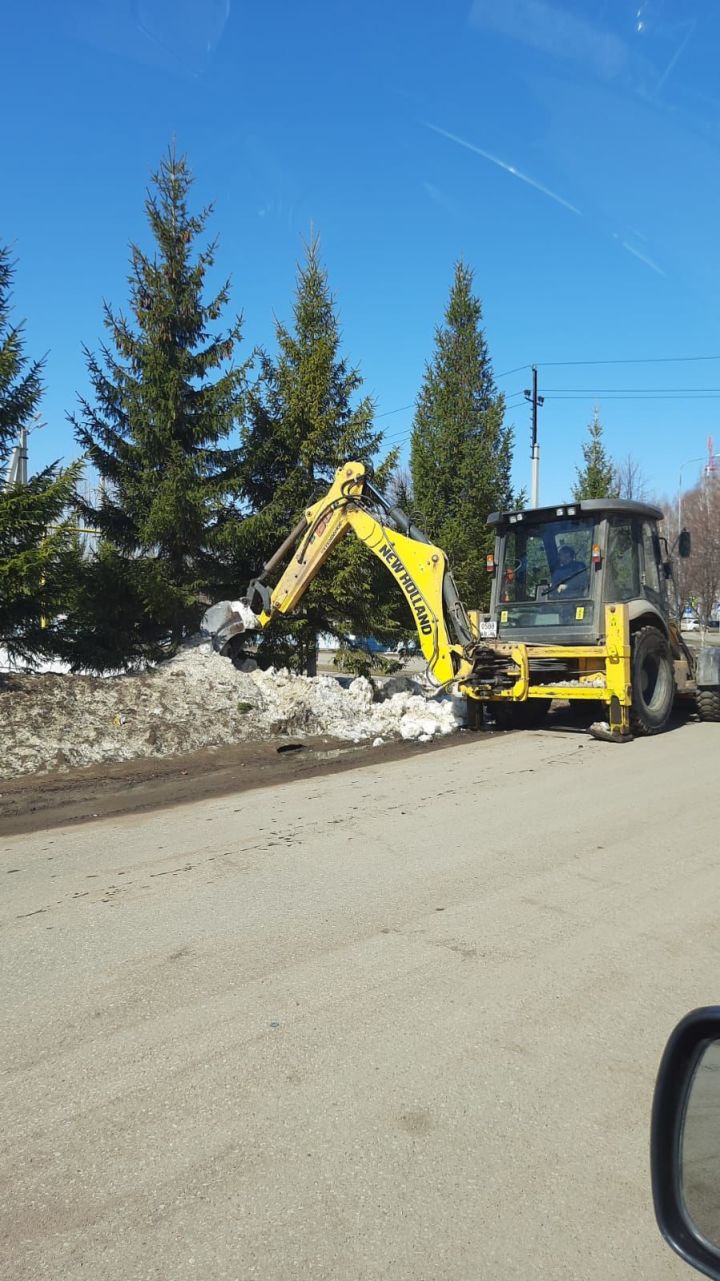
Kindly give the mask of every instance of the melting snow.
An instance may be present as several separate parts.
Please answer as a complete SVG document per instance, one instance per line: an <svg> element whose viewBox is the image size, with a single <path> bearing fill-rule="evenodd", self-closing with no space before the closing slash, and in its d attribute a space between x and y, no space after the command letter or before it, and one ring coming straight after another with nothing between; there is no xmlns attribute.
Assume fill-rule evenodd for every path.
<svg viewBox="0 0 720 1281"><path fill-rule="evenodd" d="M243 672L213 651L210 641L194 641L183 648L175 657L143 673L105 678L65 675L15 675L0 692L0 777L143 756L170 755L203 748L282 735L330 736L341 740L374 742L396 738L426 742L455 730L464 723L464 699L451 696L427 700L416 685L377 702L372 684L361 676L345 688L332 676L309 678L275 670Z"/></svg>

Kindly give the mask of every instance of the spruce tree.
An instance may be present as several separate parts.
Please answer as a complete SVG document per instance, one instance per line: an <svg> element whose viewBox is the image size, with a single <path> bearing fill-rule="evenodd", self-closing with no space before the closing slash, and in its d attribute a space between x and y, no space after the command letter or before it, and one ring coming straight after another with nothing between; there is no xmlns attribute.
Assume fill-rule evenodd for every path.
<svg viewBox="0 0 720 1281"><path fill-rule="evenodd" d="M595 408L592 422L588 425L586 441L582 448L584 463L583 468L576 468L577 481L573 489L573 496L577 502L586 499L599 499L617 497L618 487L615 465L605 449L603 441L603 429L599 419L599 412Z"/></svg>
<svg viewBox="0 0 720 1281"><path fill-rule="evenodd" d="M492 548L494 536L485 523L489 513L512 505L511 469L513 446L513 429L504 424L504 397L496 391L486 338L481 327L482 313L481 301L473 292L473 272L463 261L458 261L443 324L436 329L435 352L426 369L413 422L410 459L415 520L447 554L461 594L469 608L486 604L489 592L485 557Z"/></svg>
<svg viewBox="0 0 720 1281"><path fill-rule="evenodd" d="M191 213L188 199L193 180L186 160L170 149L154 176L144 205L155 248L153 254L131 245L130 318L104 304L104 323L109 337L98 355L85 348L94 399L80 398L80 414L71 417L78 441L101 479L97 501L83 503L83 515L100 533L100 559L88 569L91 581L76 618L85 662L98 640L98 667L131 661L195 630L205 602L228 590L223 547L225 524L236 516L234 503L239 491L240 447L228 442L242 415L247 366L232 364L241 335L240 318L218 333L214 331L229 300L229 281L206 301L205 280L215 261L216 243L197 246L213 208ZM95 600L97 588L117 575L118 587L114 601ZM123 628L108 627L108 616L117 606Z"/></svg>
<svg viewBox="0 0 720 1281"><path fill-rule="evenodd" d="M57 463L30 477L27 484L5 482L5 474L12 451L18 443L21 430L29 428L41 401L43 360L30 360L25 352L23 326L10 322L11 292L14 269L7 247L0 246L0 646L13 659L21 658L32 663L36 657L56 652L60 627L58 617L71 590L77 568L76 543L66 514L80 467L61 469Z"/></svg>
<svg viewBox="0 0 720 1281"><path fill-rule="evenodd" d="M371 463L377 453L382 434L373 429L373 402L366 396L357 399L362 386L361 375L340 352L340 334L335 305L315 237L308 245L305 262L299 267L292 327L276 322L277 355L262 354L259 380L248 396L248 413L244 436L243 494L251 514L235 529L238 576L253 575L295 525L303 511L326 490L341 462L352 459ZM288 662L311 674L315 672L318 634L327 632L341 639L352 633L361 634L398 630L393 618L392 585L370 552L350 536L338 545L291 619L278 621L260 641L267 658ZM387 473L387 465L379 470L379 484Z"/></svg>

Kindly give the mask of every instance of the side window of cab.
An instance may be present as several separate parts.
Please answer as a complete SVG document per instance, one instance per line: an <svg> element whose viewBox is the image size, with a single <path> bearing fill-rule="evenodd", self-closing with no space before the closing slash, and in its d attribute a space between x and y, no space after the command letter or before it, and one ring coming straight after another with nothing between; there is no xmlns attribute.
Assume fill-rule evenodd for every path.
<svg viewBox="0 0 720 1281"><path fill-rule="evenodd" d="M637 549L637 541L634 531L634 523L632 518L610 518L608 535L606 598L609 602L630 600L640 595L639 571Z"/></svg>
<svg viewBox="0 0 720 1281"><path fill-rule="evenodd" d="M643 578L643 585L651 595L660 596L661 590L660 547L656 529L653 523L649 521L642 521Z"/></svg>

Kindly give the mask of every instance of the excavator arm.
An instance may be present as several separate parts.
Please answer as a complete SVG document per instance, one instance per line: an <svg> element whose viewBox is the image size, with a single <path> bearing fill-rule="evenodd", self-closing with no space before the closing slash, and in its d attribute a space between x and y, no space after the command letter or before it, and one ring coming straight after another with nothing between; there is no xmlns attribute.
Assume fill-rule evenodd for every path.
<svg viewBox="0 0 720 1281"><path fill-rule="evenodd" d="M206 614L202 627L213 635L215 646L226 650L232 637L248 629L266 627L274 617L292 612L334 548L347 533L353 533L386 567L405 596L414 617L421 649L433 681L442 686L461 681L471 673L473 665L471 652L475 639L465 608L461 602L443 551L428 540L399 508L392 507L370 481L363 463L349 462L339 468L327 493L316 503L307 508L301 521L264 566L261 574L250 583L242 601L215 606ZM270 588L266 580L292 551L291 558L275 587Z"/></svg>

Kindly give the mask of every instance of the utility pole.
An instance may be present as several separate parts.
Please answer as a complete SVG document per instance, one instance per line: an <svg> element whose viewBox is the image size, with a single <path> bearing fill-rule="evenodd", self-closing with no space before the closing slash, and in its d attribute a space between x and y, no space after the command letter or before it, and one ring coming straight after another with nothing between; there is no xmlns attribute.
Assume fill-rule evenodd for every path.
<svg viewBox="0 0 720 1281"><path fill-rule="evenodd" d="M715 469L715 460L720 458L720 454L713 452L713 444L712 437L708 437L708 455L687 460L681 464L679 475L677 509L677 516L678 534L682 528L682 478L683 470L688 466L694 463L706 462L703 471L705 479L712 475Z"/></svg>
<svg viewBox="0 0 720 1281"><path fill-rule="evenodd" d="M28 481L28 430L22 426L20 433L19 473L18 480L21 485L27 485Z"/></svg>
<svg viewBox="0 0 720 1281"><path fill-rule="evenodd" d="M531 495L530 504L531 508L537 508L539 504L539 462L538 423L537 416L538 406L542 406L544 402L544 397L538 395L538 388L537 367L532 365L532 390L527 389L523 392L525 397L532 405L531 454Z"/></svg>

